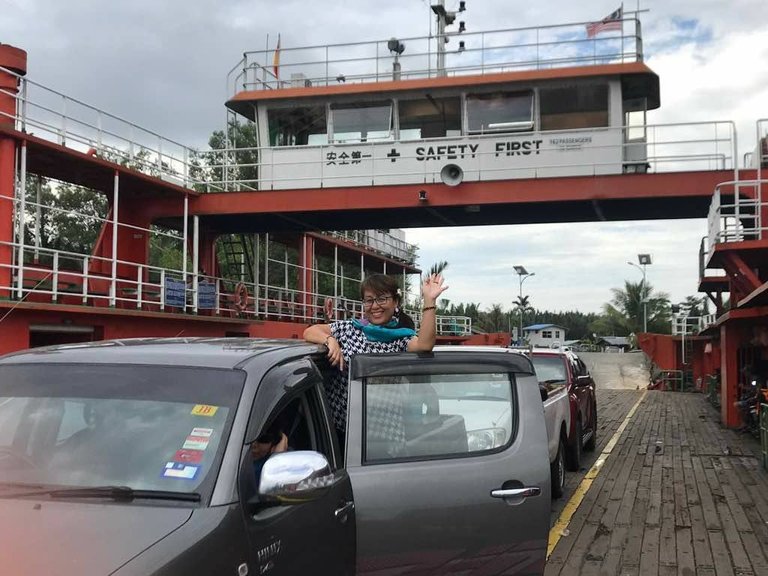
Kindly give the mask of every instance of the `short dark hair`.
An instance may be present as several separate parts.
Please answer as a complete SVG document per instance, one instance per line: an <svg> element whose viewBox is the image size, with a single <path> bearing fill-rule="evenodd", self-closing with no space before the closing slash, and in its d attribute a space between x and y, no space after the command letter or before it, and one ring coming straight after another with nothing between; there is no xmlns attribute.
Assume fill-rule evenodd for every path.
<svg viewBox="0 0 768 576"><path fill-rule="evenodd" d="M390 294L398 304L402 298L399 293L399 286L396 280L390 276L383 274L374 274L365 278L360 285L360 297L363 298L367 289L377 295Z"/></svg>

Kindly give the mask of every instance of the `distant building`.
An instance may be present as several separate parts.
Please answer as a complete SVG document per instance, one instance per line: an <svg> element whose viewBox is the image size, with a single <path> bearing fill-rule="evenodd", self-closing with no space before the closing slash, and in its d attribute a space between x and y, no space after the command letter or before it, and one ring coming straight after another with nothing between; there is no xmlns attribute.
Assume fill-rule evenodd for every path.
<svg viewBox="0 0 768 576"><path fill-rule="evenodd" d="M533 347L541 347L556 348L562 346L566 339L566 328L553 324L535 324L523 328L523 336Z"/></svg>
<svg viewBox="0 0 768 576"><path fill-rule="evenodd" d="M632 344L627 337L615 336L602 336L597 338L597 344L603 348L603 351L615 351L626 352L632 348Z"/></svg>

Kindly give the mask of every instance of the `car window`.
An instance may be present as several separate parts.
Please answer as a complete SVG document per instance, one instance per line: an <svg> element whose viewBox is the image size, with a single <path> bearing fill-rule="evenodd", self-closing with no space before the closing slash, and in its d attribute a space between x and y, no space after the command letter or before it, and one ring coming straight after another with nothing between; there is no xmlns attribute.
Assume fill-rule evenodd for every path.
<svg viewBox="0 0 768 576"><path fill-rule="evenodd" d="M444 457L469 456L499 449L511 442L515 433L517 406L512 385L514 381L511 375L504 373L480 374L437 374L402 377L374 377L366 380L364 388L365 464L404 459L430 459Z"/></svg>
<svg viewBox="0 0 768 576"><path fill-rule="evenodd" d="M217 466L242 389L244 374L236 371L172 367L130 366L37 365L0 367L0 376L0 482L66 487L118 485L140 490L162 490L182 492L205 492L215 479Z"/></svg>
<svg viewBox="0 0 768 576"><path fill-rule="evenodd" d="M540 383L546 385L549 389L564 384L567 380L567 373L565 364L562 357L558 355L532 355L531 358L537 377Z"/></svg>

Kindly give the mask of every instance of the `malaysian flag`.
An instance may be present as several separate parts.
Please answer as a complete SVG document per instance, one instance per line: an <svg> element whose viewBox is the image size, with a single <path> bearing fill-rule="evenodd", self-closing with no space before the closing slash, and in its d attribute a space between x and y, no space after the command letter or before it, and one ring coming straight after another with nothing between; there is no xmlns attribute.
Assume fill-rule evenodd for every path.
<svg viewBox="0 0 768 576"><path fill-rule="evenodd" d="M614 30L622 31L623 6L621 6L601 21L597 22L592 22L586 25L587 37L591 38L602 32Z"/></svg>

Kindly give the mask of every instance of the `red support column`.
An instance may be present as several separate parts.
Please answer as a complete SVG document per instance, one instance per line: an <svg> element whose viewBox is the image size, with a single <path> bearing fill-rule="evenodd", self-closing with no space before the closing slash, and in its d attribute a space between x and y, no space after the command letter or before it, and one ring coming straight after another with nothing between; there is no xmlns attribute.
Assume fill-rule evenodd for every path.
<svg viewBox="0 0 768 576"><path fill-rule="evenodd" d="M312 296L316 291L313 280L314 258L314 253L315 239L307 234L303 234L300 240L298 261L301 267L298 284L298 288L301 294L301 301L303 305L304 316L308 318L310 323L316 317L315 310L316 303Z"/></svg>
<svg viewBox="0 0 768 576"><path fill-rule="evenodd" d="M14 208L13 203L15 179L14 175L15 161L15 142L8 138L1 138L0 143L0 297L7 298L12 295L12 280L13 272L10 267L13 259L13 249L11 245L14 237Z"/></svg>
<svg viewBox="0 0 768 576"><path fill-rule="evenodd" d="M15 164L16 144L13 139L5 138L0 138L0 297L8 298L11 294L12 271L9 266L12 262L13 248L8 244L13 242L14 230L14 214L13 201L15 185ZM17 94L19 81L16 76L0 70L0 107L0 125L14 128L17 109L17 100L9 94ZM26 52L22 50L9 45L0 45L0 65L21 75L26 74Z"/></svg>
<svg viewBox="0 0 768 576"><path fill-rule="evenodd" d="M738 349L742 342L741 330L732 322L725 322L720 329L721 377L721 420L726 427L736 427L741 425L741 418L734 404L737 400L739 375L738 356Z"/></svg>

